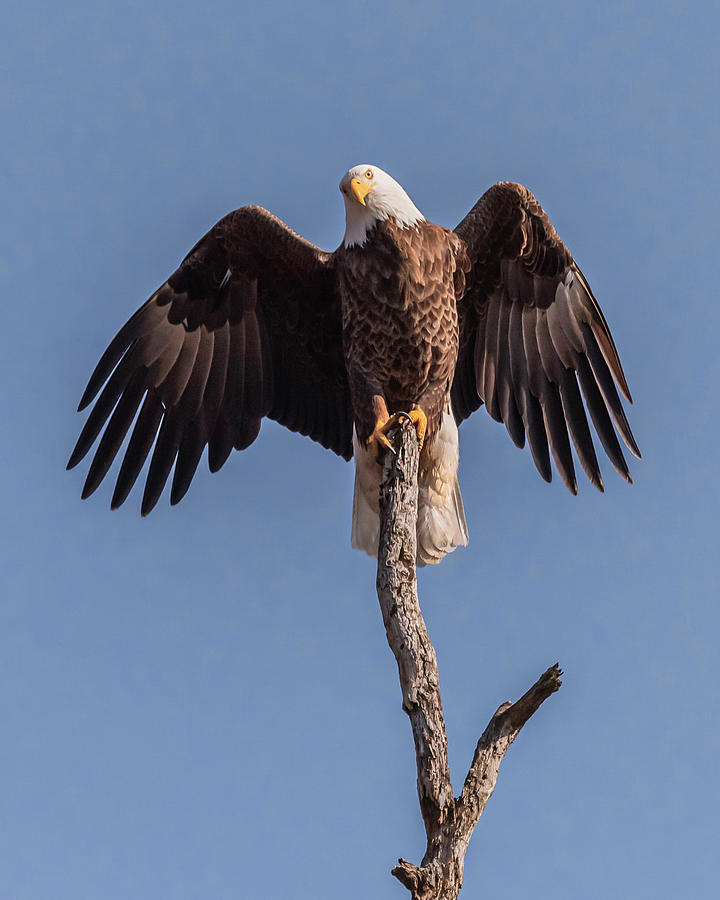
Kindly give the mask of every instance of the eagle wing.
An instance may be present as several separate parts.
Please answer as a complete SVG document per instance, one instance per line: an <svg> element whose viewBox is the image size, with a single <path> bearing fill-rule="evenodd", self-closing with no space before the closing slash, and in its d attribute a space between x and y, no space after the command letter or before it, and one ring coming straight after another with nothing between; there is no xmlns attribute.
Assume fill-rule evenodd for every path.
<svg viewBox="0 0 720 900"><path fill-rule="evenodd" d="M641 456L624 412L617 388L630 403L631 397L609 328L586 280L545 213L531 192L521 185L507 182L490 187L454 231L464 241L471 265L464 297L459 302L459 354L450 398L458 424L484 403L491 417L504 423L516 446L523 447L526 435L536 467L545 481L551 481L550 450L565 484L574 495L578 491L568 433L572 438L579 459L592 484L603 491L602 480L586 414L585 406L611 462L622 477L632 481L615 429L635 456Z"/></svg>
<svg viewBox="0 0 720 900"><path fill-rule="evenodd" d="M348 460L352 455L352 409L342 350L341 313L331 255L303 239L272 214L259 207L244 207L225 216L195 245L178 268L121 329L102 356L91 377L78 409L85 409L101 390L68 463L70 469L84 457L104 428L82 492L88 497L104 478L135 418L135 425L123 459L112 500L113 509L125 501L154 443L142 504L144 516L158 501L174 463L171 503L177 503L187 491L206 444L210 469L217 472L233 449L244 449L255 440L263 415L312 438Z"/></svg>

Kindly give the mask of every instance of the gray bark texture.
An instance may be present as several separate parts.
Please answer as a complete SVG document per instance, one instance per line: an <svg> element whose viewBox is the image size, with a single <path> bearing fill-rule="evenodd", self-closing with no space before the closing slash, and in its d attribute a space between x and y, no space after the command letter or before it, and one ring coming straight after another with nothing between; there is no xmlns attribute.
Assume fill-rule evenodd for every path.
<svg viewBox="0 0 720 900"><path fill-rule="evenodd" d="M386 453L380 496L380 530L377 579L377 590L388 641L397 661L402 692L403 709L410 718L416 753L418 795L428 843L420 867L401 858L392 872L411 892L412 900L455 900L462 885L464 858L471 835L495 787L502 758L525 723L550 695L559 689L561 671L557 664L548 669L518 701L503 703L494 714L478 742L461 794L455 799L450 778L446 737L435 650L429 638L418 601L415 564L416 538L418 447L413 426L405 421L391 435L397 453Z"/></svg>

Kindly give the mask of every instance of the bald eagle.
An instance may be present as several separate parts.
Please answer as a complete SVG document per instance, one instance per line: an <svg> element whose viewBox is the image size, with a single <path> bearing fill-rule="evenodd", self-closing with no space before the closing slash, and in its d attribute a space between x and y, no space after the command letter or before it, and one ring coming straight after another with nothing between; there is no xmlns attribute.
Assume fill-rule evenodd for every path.
<svg viewBox="0 0 720 900"><path fill-rule="evenodd" d="M125 501L154 445L140 511L145 515L154 508L174 465L170 502L175 505L186 493L206 445L211 472L220 469L233 449L242 450L255 441L265 415L356 463L352 527L352 545L374 556L378 554L380 455L389 445L387 434L403 411L413 418L420 446L417 563L436 563L457 546L468 544L468 533L457 478L459 424L483 404L521 449L527 441L540 476L551 481L550 453L567 488L578 493L569 437L589 480L604 490L585 409L615 470L632 482L615 428L635 457L640 455L616 390L632 401L609 328L587 282L535 197L522 185L502 181L489 189L453 231L427 221L400 185L376 165L351 168L340 181L347 218L343 242L333 254L319 249L261 207L243 207L223 217L190 251L179 267L120 330L97 364L79 406L82 411L99 394L68 463L70 469L83 458L103 431L81 495L86 498L99 486L135 420L110 504L114 509Z"/></svg>

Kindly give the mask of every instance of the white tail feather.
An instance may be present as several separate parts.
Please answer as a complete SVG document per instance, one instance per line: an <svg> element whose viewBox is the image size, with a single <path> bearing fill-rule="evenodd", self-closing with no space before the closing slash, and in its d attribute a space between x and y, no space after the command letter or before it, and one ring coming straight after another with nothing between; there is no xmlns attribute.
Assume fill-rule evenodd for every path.
<svg viewBox="0 0 720 900"><path fill-rule="evenodd" d="M459 455L457 426L448 406L443 418L442 426L431 448L431 456L422 460L418 478L417 565L435 564L456 547L467 545L468 535L462 500L457 479L457 470ZM379 491L381 471L374 453L361 446L353 432L353 445L356 469L353 504L351 544L354 548L359 549L376 558L379 538Z"/></svg>

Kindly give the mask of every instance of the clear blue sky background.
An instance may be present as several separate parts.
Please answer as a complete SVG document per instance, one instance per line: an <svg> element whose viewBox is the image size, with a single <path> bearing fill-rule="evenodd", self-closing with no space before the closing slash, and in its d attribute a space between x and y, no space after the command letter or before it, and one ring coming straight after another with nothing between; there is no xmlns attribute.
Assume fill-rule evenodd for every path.
<svg viewBox="0 0 720 900"><path fill-rule="evenodd" d="M183 504L170 510L166 496L148 520L140 520L138 490L118 513L109 512L111 482L84 504L79 497L86 466L66 475L63 467L83 420L73 412L90 371L112 334L221 214L245 203L261 203L324 248L337 247L344 229L338 179L353 163L374 162L397 176L429 219L453 226L491 182L509 178L531 186L583 268L611 324L635 398L630 417L645 458L633 464L633 488L603 465L607 491L602 497L583 479L578 499L538 478L531 461L482 410L461 428L461 479L472 543L420 577L422 607L437 650L455 782L459 789L480 732L499 702L517 697L556 659L566 671L565 685L529 724L502 764L501 780L469 847L464 896L623 898L710 897L717 891L718 701L718 331L718 7L710 3L358 3L31 3L9 7L3 17L0 164L3 206L0 264L3 308L0 566L0 896L12 900L198 900L208 898L401 898L407 893L388 873L399 854L418 862L424 849L410 733L375 597L373 563L349 547L352 469L313 443L267 422L254 446L211 477L204 464Z"/></svg>

